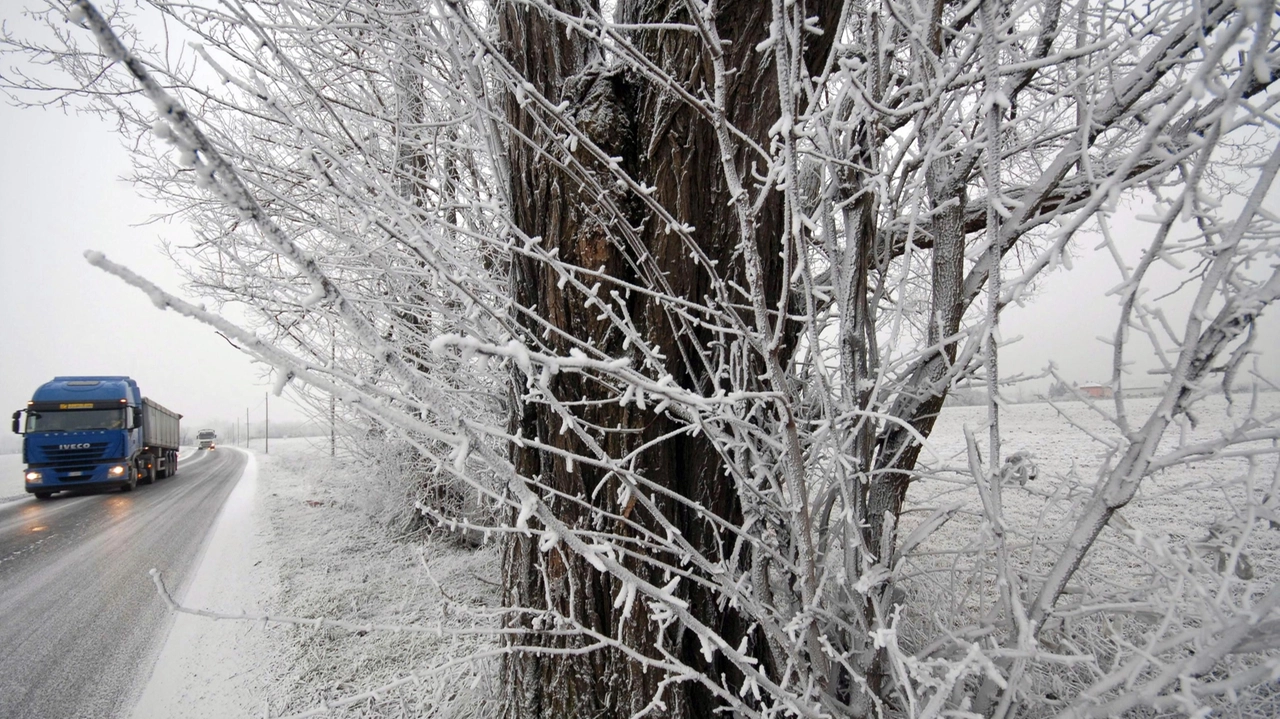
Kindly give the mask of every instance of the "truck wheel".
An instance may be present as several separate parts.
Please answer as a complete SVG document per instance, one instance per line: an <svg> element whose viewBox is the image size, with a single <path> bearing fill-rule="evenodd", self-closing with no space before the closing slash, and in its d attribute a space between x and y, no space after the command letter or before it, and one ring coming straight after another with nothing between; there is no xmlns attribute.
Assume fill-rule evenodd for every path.
<svg viewBox="0 0 1280 719"><path fill-rule="evenodd" d="M46 500L52 497L53 492L35 492L34 495L39 500Z"/></svg>
<svg viewBox="0 0 1280 719"><path fill-rule="evenodd" d="M123 493L131 492L135 489L138 482L138 476L136 470L130 470L130 480L119 489Z"/></svg>

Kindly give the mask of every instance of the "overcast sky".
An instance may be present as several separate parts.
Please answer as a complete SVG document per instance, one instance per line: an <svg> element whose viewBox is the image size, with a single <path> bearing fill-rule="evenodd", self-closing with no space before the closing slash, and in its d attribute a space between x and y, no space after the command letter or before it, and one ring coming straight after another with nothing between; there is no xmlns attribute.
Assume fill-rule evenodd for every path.
<svg viewBox="0 0 1280 719"><path fill-rule="evenodd" d="M257 366L204 325L155 308L142 293L89 265L81 254L96 249L187 298L176 272L158 248L164 239L182 245L190 236L179 224L141 224L163 209L144 202L123 178L130 169L120 138L95 117L4 106L0 106L0 304L0 408L10 412L23 406L37 385L58 374L127 374L137 379L145 395L187 416L188 425L242 419L248 407L254 422L260 421L266 382ZM1096 338L1113 334L1118 313L1117 297L1103 295L1120 280L1110 256L1093 248L1098 242L1086 234L1080 237L1074 271L1052 273L1027 308L1013 308L1002 319L1005 338L1024 337L1001 354L1002 374L1040 372L1052 359L1068 379L1081 383L1109 380L1111 348ZM1280 376L1280 308L1272 307L1256 347L1264 355L1263 369L1274 379ZM1130 219L1117 220L1118 233L1137 252L1151 227ZM1138 355L1129 386L1158 385L1161 378L1145 374L1154 362ZM301 418L300 411L273 397L272 417L280 420ZM0 0L0 19L13 20L24 0ZM1272 191L1268 209L1280 213L1280 191ZM1038 383L1030 389L1043 391L1048 383Z"/></svg>
<svg viewBox="0 0 1280 719"><path fill-rule="evenodd" d="M1108 342L1114 337L1120 315L1120 296L1107 293L1121 284L1123 278L1109 250L1100 247L1101 237L1095 230L1078 233L1074 241L1072 269L1060 268L1044 277L1024 307L1009 307L1001 316L1002 337L1007 341L1022 337L1004 348L1000 356L1002 377L1008 372L1037 373L1052 361L1066 380L1081 383L1111 383L1114 347ZM1182 333L1197 284L1178 290L1178 283L1187 279L1185 270L1174 271L1159 261L1151 269L1143 300L1158 302L1174 329ZM1112 238L1122 247L1127 265L1132 269L1154 235L1155 225L1137 218L1151 211L1134 200L1115 213L1110 220ZM1280 381L1280 306L1272 306L1257 324L1254 353L1245 370L1257 370L1272 382ZM1150 341L1134 331L1125 353L1125 360L1131 364L1122 382L1131 389L1163 386L1166 377L1149 372L1160 367ZM1265 267L1256 262L1252 267L1260 278L1268 276L1278 262L1274 247ZM1273 187L1264 206L1274 214L1280 212L1280 187ZM1195 261L1185 254L1179 259L1190 267ZM1044 390L1045 384L1036 381L1027 387ZM1166 349L1177 349L1161 334ZM1246 371L1241 372L1236 382L1247 380ZM1221 307L1219 302L1210 308L1215 312Z"/></svg>
<svg viewBox="0 0 1280 719"><path fill-rule="evenodd" d="M186 426L242 419L248 407L255 423L262 420L264 393L269 387L260 368L206 326L154 306L143 293L89 265L83 257L84 250L97 250L183 296L180 277L160 249L161 242L188 243L189 235L180 224L142 224L160 209L140 198L131 185L119 179L130 171L126 151L107 125L92 116L68 116L53 110L21 109L0 105L0 339L0 408L7 414L24 406L36 387L56 375L128 375L135 378L146 396L186 416ZM300 419L297 409L272 397L272 419Z"/></svg>

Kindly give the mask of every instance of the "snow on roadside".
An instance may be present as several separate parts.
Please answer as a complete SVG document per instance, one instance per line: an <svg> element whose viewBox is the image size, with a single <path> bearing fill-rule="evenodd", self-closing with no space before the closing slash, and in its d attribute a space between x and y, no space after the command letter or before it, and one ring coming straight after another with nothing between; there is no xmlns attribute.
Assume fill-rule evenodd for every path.
<svg viewBox="0 0 1280 719"><path fill-rule="evenodd" d="M277 642L270 717L298 713L374 690L440 663L484 649L491 640L474 637L452 638L421 630L490 624L465 609L495 607L500 554L494 546L472 551L423 533L395 538L365 509L381 505L366 496L374 489L365 466L350 459L328 457L327 443L296 440L272 444L272 456L263 459L265 501L271 525L280 592L273 602L275 613L301 617L319 617L372 624L403 625L408 631L390 632L286 627L287 641ZM399 691L387 691L328 716L391 717L467 717L492 715L492 666L461 665L449 674Z"/></svg>
<svg viewBox="0 0 1280 719"><path fill-rule="evenodd" d="M363 466L349 459L328 457L327 442L273 439L270 454L256 454L256 473L251 469L228 500L182 605L221 613L316 618L405 627L404 631L360 631L178 615L132 719L278 717L299 713L383 687L445 661L486 649L491 639L437 635L435 629L493 624L469 609L486 609L496 605L499 553L494 546L472 551L421 532L393 539L367 510L380 504L367 501L371 486ZM493 666L461 664L448 673L399 690L385 691L326 716L395 717L475 717L492 715Z"/></svg>
<svg viewBox="0 0 1280 719"><path fill-rule="evenodd" d="M0 505L27 497L23 475L24 465L21 452L10 454L0 454Z"/></svg>
<svg viewBox="0 0 1280 719"><path fill-rule="evenodd" d="M263 680L264 659L269 653L271 636L254 623L228 620L218 621L186 614L176 614L150 677L131 715L135 719L160 719L166 717L183 717L187 719L215 719L260 716L260 698L270 689ZM272 591L273 577L262 561L267 549L262 539L265 526L257 481L258 472L256 458L252 454L242 476L220 511L190 583L176 600L183 605L231 614L261 614Z"/></svg>

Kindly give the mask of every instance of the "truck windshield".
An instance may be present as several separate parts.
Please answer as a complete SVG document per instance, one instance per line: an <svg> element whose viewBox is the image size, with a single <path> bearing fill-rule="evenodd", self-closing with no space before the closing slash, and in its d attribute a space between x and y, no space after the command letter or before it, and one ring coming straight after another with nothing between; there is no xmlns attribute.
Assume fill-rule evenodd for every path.
<svg viewBox="0 0 1280 719"><path fill-rule="evenodd" d="M26 433L69 431L111 429L121 429L125 427L123 409L98 409L96 410L49 411L29 411L26 416Z"/></svg>
<svg viewBox="0 0 1280 719"><path fill-rule="evenodd" d="M202 440L205 439L212 439L216 438L216 434L211 431L202 431L198 433L197 438Z"/></svg>

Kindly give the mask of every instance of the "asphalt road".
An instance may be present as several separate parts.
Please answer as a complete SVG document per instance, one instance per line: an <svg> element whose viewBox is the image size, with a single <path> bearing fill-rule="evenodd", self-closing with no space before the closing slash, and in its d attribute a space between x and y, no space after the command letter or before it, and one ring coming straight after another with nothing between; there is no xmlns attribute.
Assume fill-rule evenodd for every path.
<svg viewBox="0 0 1280 719"><path fill-rule="evenodd" d="M243 470L247 459L241 452L224 448L180 461L178 475L128 493L60 494L45 502L31 498L0 506L0 717L7 719L111 719L128 713L149 675L170 617L147 572L153 567L161 570L171 591L184 586L194 570L195 560L218 512Z"/></svg>

